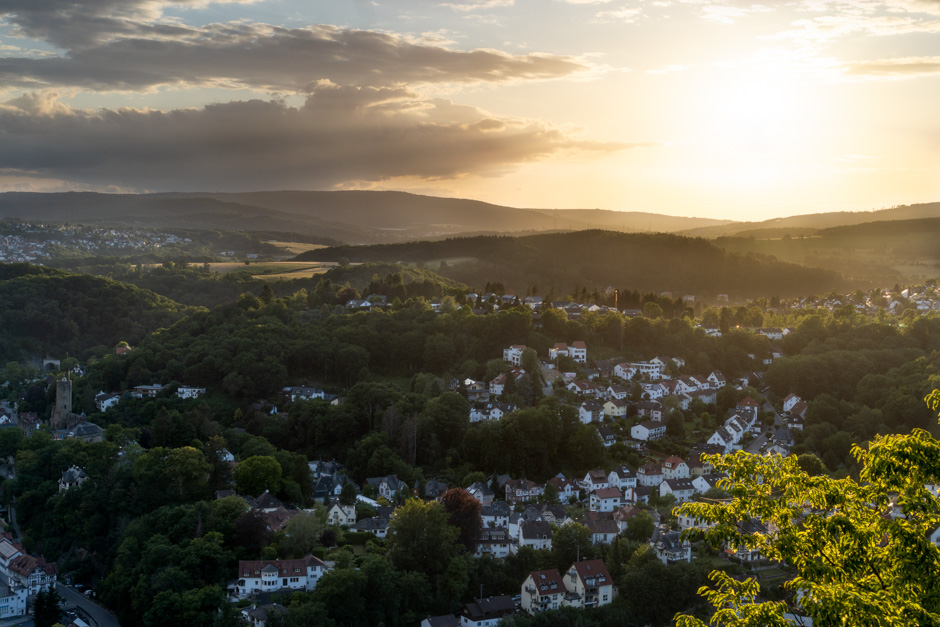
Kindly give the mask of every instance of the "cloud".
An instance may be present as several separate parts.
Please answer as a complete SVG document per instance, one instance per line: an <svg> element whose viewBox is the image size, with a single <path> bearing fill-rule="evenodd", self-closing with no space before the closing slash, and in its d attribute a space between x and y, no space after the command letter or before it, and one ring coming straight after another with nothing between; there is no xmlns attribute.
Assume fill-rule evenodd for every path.
<svg viewBox="0 0 940 627"><path fill-rule="evenodd" d="M853 62L846 63L843 67L847 75L871 78L901 79L940 74L940 56L932 57L909 57Z"/></svg>
<svg viewBox="0 0 940 627"><path fill-rule="evenodd" d="M431 180L500 175L522 163L570 151L605 153L636 147L628 144L584 141L563 130L532 120L495 116L445 100L424 100L405 88L364 88L320 85L299 108L277 101L241 101L168 111L129 109L88 111L70 109L57 102L53 94L33 94L0 104L0 171L33 172L39 178L155 190L321 188L361 181L380 181L403 177Z"/></svg>
<svg viewBox="0 0 940 627"><path fill-rule="evenodd" d="M637 21L643 14L642 9L638 8L621 7L623 8L604 11L599 12L595 18L595 22L621 22L632 23Z"/></svg>
<svg viewBox="0 0 940 627"><path fill-rule="evenodd" d="M503 83L564 77L589 69L584 63L567 56L540 54L511 55L500 51L484 49L459 51L437 44L416 42L395 34L326 26L291 29L259 24L214 24L171 40L127 38L73 51L70 55L42 58L0 57L0 84L34 89L38 86L71 86L100 91L122 90L143 91L166 85L240 87L301 92L308 84L325 78L339 84L386 86L427 83Z"/></svg>
<svg viewBox="0 0 940 627"><path fill-rule="evenodd" d="M465 12L503 7L513 6L516 0L464 0L460 2L452 2L442 3L442 6L450 8L456 11Z"/></svg>

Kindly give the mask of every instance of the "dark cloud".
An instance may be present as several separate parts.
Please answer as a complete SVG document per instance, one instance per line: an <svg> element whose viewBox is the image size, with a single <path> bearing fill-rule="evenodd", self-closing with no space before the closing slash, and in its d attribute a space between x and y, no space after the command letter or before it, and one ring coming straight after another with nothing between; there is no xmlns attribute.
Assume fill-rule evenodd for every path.
<svg viewBox="0 0 940 627"><path fill-rule="evenodd" d="M275 101L243 101L168 112L127 109L90 112L68 110L52 96L29 95L0 106L0 169L28 172L44 177L90 184L116 184L151 190L322 188L353 181L377 181L397 177L440 179L499 174L522 162L536 160L563 151L616 151L631 146L578 141L559 130L534 121L490 116L469 107L458 107L446 101L425 101L403 88L330 87L317 89L300 108ZM461 122L447 121L455 118L453 108L460 109Z"/></svg>
<svg viewBox="0 0 940 627"><path fill-rule="evenodd" d="M123 38L73 50L68 55L42 58L0 58L0 84L23 87L48 86L70 86L93 90L143 90L162 85L204 85L260 88L282 91L303 91L311 83L325 79L343 85L393 86L398 84L501 82L558 78L588 69L585 65L569 57L537 54L512 55L492 50L459 51L425 43L417 43L396 35L326 26L292 29L256 24L217 24L196 31L181 29L177 36Z"/></svg>

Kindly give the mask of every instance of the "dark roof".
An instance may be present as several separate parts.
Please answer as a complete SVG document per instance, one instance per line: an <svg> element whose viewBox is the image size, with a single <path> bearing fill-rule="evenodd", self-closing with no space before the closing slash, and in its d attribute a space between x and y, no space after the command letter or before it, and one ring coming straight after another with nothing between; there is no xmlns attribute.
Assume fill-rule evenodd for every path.
<svg viewBox="0 0 940 627"><path fill-rule="evenodd" d="M593 578L597 581L597 584L602 585L614 584L604 561L596 558L595 560L588 560L574 563L569 571L574 569L582 581Z"/></svg>
<svg viewBox="0 0 940 627"><path fill-rule="evenodd" d="M455 615L452 614L448 615L429 617L425 619L430 627L460 627L460 619Z"/></svg>
<svg viewBox="0 0 940 627"><path fill-rule="evenodd" d="M466 604L463 611L463 615L474 621L478 621L494 619L504 616L510 615L515 613L515 604L510 596L495 597L475 599L473 603Z"/></svg>
<svg viewBox="0 0 940 627"><path fill-rule="evenodd" d="M540 520L527 520L520 525L521 533L522 538L530 539L545 538L550 539L554 536L551 527L547 522Z"/></svg>
<svg viewBox="0 0 940 627"><path fill-rule="evenodd" d="M561 575L557 569L549 569L551 570L533 571L530 575L540 595L551 594L558 592L563 593L567 591Z"/></svg>

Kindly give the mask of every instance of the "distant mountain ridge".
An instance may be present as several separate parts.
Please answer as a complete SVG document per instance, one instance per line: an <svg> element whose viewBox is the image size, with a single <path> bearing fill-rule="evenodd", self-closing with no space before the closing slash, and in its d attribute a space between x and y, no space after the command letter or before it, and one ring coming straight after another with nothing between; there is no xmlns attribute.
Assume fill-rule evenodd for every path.
<svg viewBox="0 0 940 627"><path fill-rule="evenodd" d="M598 209L568 210L520 209L473 200L436 197L389 191L342 191L320 192L278 191L273 192L213 193L105 194L87 192L41 193L12 192L0 194L0 218L160 228L217 229L255 231L279 231L322 236L354 244L363 244L441 238L464 233L491 234L561 230L583 230L595 228L633 232L663 232L723 225L729 221L700 218L687 218L639 212L622 212Z"/></svg>
<svg viewBox="0 0 940 627"><path fill-rule="evenodd" d="M808 214L771 219L759 222L738 222L694 228L679 232L683 235L711 238L726 236L781 237L786 234L793 236L811 236L824 229L878 222L916 220L931 218L940 218L940 202L935 202L901 206L868 212L839 212Z"/></svg>

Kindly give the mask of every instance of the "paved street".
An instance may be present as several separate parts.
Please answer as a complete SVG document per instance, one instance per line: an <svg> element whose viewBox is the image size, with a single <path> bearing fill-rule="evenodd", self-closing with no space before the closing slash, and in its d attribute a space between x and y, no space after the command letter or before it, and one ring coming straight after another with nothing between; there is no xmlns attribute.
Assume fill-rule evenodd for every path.
<svg viewBox="0 0 940 627"><path fill-rule="evenodd" d="M56 590L65 601L67 605L73 605L83 610L88 617L93 621L92 626L103 627L120 627L119 623L115 617L109 612L77 591L72 588L59 583Z"/></svg>

